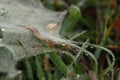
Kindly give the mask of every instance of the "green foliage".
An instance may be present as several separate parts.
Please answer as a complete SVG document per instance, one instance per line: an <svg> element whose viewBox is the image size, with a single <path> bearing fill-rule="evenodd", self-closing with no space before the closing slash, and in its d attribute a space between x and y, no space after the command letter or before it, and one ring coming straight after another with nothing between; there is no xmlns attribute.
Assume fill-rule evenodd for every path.
<svg viewBox="0 0 120 80"><path fill-rule="evenodd" d="M36 64L37 72L37 76L39 80L45 80L45 78L43 70L40 59L39 60L39 56L36 56L36 62L35 60Z"/></svg>
<svg viewBox="0 0 120 80"><path fill-rule="evenodd" d="M60 33L65 37L70 38L72 34L70 34L73 30L74 28L77 24L81 17L81 13L79 8L77 6L71 5L68 16L67 15L67 19L66 17L62 24L62 27Z"/></svg>
<svg viewBox="0 0 120 80"><path fill-rule="evenodd" d="M31 66L29 61L26 59L25 61L27 72L27 79L29 80L33 80L33 74Z"/></svg>
<svg viewBox="0 0 120 80"><path fill-rule="evenodd" d="M0 80L97 80L99 79L110 80L118 79L119 75L118 65L119 60L116 56L119 52L118 48L113 48L117 43L118 47L120 43L119 39L119 32L115 33L116 27L119 28L119 21L117 22L114 21L114 17L119 15L119 9L111 10L111 2L109 2L113 0L108 0L109 4L106 4L106 1L98 0L99 1L93 0L74 0L76 1L70 0L32 0L0 0L0 74ZM53 10L46 9L41 3L41 1L48 7ZM58 10L64 10L66 8L70 8L66 11L59 12ZM112 48L108 46L113 44ZM58 11L52 11L56 9ZM111 39L115 37L117 39Z"/></svg>
<svg viewBox="0 0 120 80"><path fill-rule="evenodd" d="M67 72L67 66L63 63L65 62L62 62L60 58L57 54L56 52L52 52L50 53L49 54L50 58L52 61L60 71L64 74L68 73Z"/></svg>

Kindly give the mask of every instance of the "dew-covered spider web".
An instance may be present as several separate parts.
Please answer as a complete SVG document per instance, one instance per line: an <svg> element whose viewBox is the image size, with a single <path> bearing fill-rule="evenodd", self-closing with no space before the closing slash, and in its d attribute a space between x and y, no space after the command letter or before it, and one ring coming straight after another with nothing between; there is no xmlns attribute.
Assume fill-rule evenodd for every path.
<svg viewBox="0 0 120 80"><path fill-rule="evenodd" d="M37 36L40 39L46 41L52 41L61 42L66 42L65 40L60 37L59 32L60 28L60 24L65 14L65 12L57 12L51 11L43 7L39 1L40 0L0 0L0 27L2 35L1 34L0 42L1 46L0 47L0 57L1 55L0 64L0 71L6 72L8 69L8 67L3 69L1 68L7 66L2 64L4 64L3 60L7 64L11 64L25 57L33 56L39 54L45 53L50 50L48 49L47 49L40 44L40 42L37 42L33 35L33 34ZM14 58L10 59L9 58L13 57ZM6 49L3 49L4 48ZM7 49L8 48L10 49ZM10 54L10 57L9 56Z"/></svg>

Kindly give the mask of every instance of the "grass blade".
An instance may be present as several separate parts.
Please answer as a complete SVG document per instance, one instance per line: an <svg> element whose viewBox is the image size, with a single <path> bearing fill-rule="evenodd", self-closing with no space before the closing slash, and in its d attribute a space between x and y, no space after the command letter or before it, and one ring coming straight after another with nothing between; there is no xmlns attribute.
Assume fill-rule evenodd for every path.
<svg viewBox="0 0 120 80"><path fill-rule="evenodd" d="M25 62L27 72L27 76L28 80L34 80L33 75L32 68L30 64L30 63L26 57Z"/></svg>
<svg viewBox="0 0 120 80"><path fill-rule="evenodd" d="M36 56L35 60L37 71L37 76L39 80L45 80L45 78L42 66L41 67L41 62L39 58L39 56Z"/></svg>
<svg viewBox="0 0 120 80"><path fill-rule="evenodd" d="M108 49L98 45L92 44L90 44L90 45L101 49L105 51L110 55L112 56L112 60L113 60L111 64L111 65L108 66L101 74L101 75L105 75L106 74L114 67L115 61L115 57L113 53L109 50Z"/></svg>
<svg viewBox="0 0 120 80"><path fill-rule="evenodd" d="M52 52L48 53L49 56L52 61L60 71L64 74L68 73L67 72L67 67L61 59L57 54L56 52Z"/></svg>

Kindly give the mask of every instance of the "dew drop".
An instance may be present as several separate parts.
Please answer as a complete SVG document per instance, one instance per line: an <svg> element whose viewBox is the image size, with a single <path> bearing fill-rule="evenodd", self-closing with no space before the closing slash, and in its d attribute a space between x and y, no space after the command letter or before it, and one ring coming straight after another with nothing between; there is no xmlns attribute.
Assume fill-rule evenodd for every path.
<svg viewBox="0 0 120 80"><path fill-rule="evenodd" d="M92 46L91 44L90 48L94 48L93 44Z"/></svg>
<svg viewBox="0 0 120 80"><path fill-rule="evenodd" d="M85 55L88 56L87 52Z"/></svg>
<svg viewBox="0 0 120 80"><path fill-rule="evenodd" d="M77 74L76 78L80 78L80 76L81 75Z"/></svg>
<svg viewBox="0 0 120 80"><path fill-rule="evenodd" d="M1 31L5 31L5 29L1 28Z"/></svg>
<svg viewBox="0 0 120 80"><path fill-rule="evenodd" d="M85 48L89 47L89 45L86 45Z"/></svg>
<svg viewBox="0 0 120 80"><path fill-rule="evenodd" d="M64 46L67 45L63 43L62 45Z"/></svg>
<svg viewBox="0 0 120 80"><path fill-rule="evenodd" d="M85 48L89 47L90 43L87 43L85 46Z"/></svg>
<svg viewBox="0 0 120 80"><path fill-rule="evenodd" d="M66 51L62 51L62 54L66 53L64 52Z"/></svg>

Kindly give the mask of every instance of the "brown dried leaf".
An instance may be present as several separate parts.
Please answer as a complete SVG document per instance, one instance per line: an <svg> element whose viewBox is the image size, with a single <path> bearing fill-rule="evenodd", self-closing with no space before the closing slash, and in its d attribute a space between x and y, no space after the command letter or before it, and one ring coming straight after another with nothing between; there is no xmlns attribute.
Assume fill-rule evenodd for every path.
<svg viewBox="0 0 120 80"><path fill-rule="evenodd" d="M116 16L113 22L112 26L114 30L118 33L120 33L120 18L117 16Z"/></svg>
<svg viewBox="0 0 120 80"><path fill-rule="evenodd" d="M108 45L107 47L112 50L116 50L120 48L119 46L115 45Z"/></svg>
<svg viewBox="0 0 120 80"><path fill-rule="evenodd" d="M89 73L91 80L98 80L96 75L94 71L89 71Z"/></svg>
<svg viewBox="0 0 120 80"><path fill-rule="evenodd" d="M110 8L111 10L115 10L117 7L117 1L115 0L111 0L110 4Z"/></svg>

